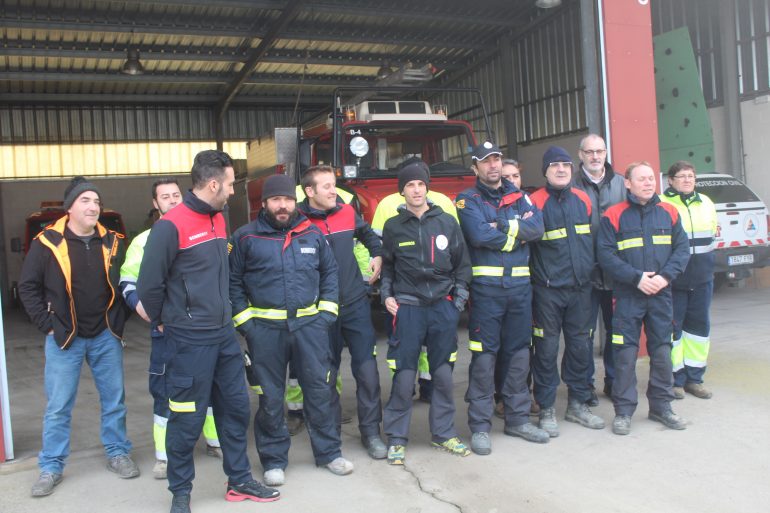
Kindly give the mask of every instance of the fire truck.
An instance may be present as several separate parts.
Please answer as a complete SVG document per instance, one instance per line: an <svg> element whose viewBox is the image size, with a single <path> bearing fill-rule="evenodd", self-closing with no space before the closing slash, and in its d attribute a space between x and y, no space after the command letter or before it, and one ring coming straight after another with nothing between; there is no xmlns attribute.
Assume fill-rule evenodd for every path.
<svg viewBox="0 0 770 513"><path fill-rule="evenodd" d="M470 150L477 140L470 123L449 115L447 103L434 103L425 99L414 99L418 95L445 98L458 94L475 95L478 99L477 108L491 140L488 116L480 92L475 89L450 89L403 87L388 87L375 90L356 87L344 87L334 91L332 111L296 127L276 128L274 135L253 140L248 143L246 188L248 200L249 219L253 220L261 208L261 192L264 179L273 174L287 174L298 183L303 171L313 165L325 164L333 167L337 175L337 187L350 193L353 205L369 223L381 199L397 191L397 175L405 161L417 157L429 164L431 177L430 188L452 197L475 183L475 176L471 170Z"/></svg>

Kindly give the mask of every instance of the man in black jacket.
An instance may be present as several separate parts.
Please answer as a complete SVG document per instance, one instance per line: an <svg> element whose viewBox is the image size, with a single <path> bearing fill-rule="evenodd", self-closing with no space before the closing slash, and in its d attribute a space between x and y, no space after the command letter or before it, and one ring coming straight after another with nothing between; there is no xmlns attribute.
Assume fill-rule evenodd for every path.
<svg viewBox="0 0 770 513"><path fill-rule="evenodd" d="M427 345L429 368L434 384L429 413L433 447L465 457L471 453L458 437L454 424L455 408L453 398L452 372L457 353L457 324L468 297L471 269L469 255L459 226L453 217L426 200L429 181L427 166L421 161L405 166L398 174L398 186L406 201L397 216L386 221L383 232L383 261L381 295L384 304L394 318L394 331L388 342L387 362L393 373L391 395L384 411L384 430L389 439L388 463L401 466L404 462L412 404L411 399L421 345Z"/></svg>
<svg viewBox="0 0 770 513"><path fill-rule="evenodd" d="M573 175L574 186L584 191L589 197L592 209L591 218L591 231L595 250L597 242L601 216L612 206L626 200L626 189L623 177L615 172L607 159L607 151L604 139L597 134L589 134L581 140L579 147L580 164ZM590 317L591 335L589 339L591 356L587 372L587 382L591 390L591 396L588 402L589 406L598 406L598 401L594 386L595 367L593 358L594 330L597 324L599 311L601 310L605 334L603 353L603 359L605 374L603 391L607 397L611 397L612 384L614 379L614 366L611 340L613 311L612 294L612 281L596 262L592 274L591 312Z"/></svg>
<svg viewBox="0 0 770 513"><path fill-rule="evenodd" d="M204 423L208 407L212 406L223 455L223 468L228 477L226 501L254 500L260 503L279 499L279 491L263 486L252 478L247 453L246 432L249 424L250 408L244 376L242 353L234 331L229 294L229 270L225 224L222 210L233 191L234 175L232 160L225 152L206 150L196 155L192 170L193 189L184 194L183 202L170 211L154 225L147 241L137 284L138 297L153 325L157 325L175 351L167 365L166 380L170 412L166 431L167 471L169 489L173 495L171 513L188 513L194 473L193 450Z"/></svg>
<svg viewBox="0 0 770 513"><path fill-rule="evenodd" d="M374 283L379 277L382 262L380 238L350 205L338 201L336 190L336 176L331 166L313 166L303 174L302 185L307 198L298 205L299 210L323 233L332 250L338 266L339 286L339 314L329 333L332 351L332 363L339 374L343 345L346 340L351 356L351 369L356 382L357 409L361 439L370 457L383 460L387 454L387 448L380 436L380 423L382 419L379 376L376 360L376 337L371 318L371 311L365 284L354 253L354 245L356 239L366 246L371 258L369 283ZM330 380L332 384L332 411L335 416L335 424L339 427L341 418L340 398L336 388L336 380Z"/></svg>
<svg viewBox="0 0 770 513"><path fill-rule="evenodd" d="M108 469L123 478L137 477L140 471L129 455L131 444L126 435L122 341L123 326L129 312L118 290L119 271L124 255L123 237L99 224L101 201L98 189L82 177L75 177L65 191L64 210L68 213L36 237L24 262L19 287L20 297L30 318L46 336L44 385L48 399L43 423L42 448L38 458L40 476L30 492L34 498L49 495L60 481L69 450L70 422L83 361L90 366L101 403L101 437L108 459Z"/></svg>

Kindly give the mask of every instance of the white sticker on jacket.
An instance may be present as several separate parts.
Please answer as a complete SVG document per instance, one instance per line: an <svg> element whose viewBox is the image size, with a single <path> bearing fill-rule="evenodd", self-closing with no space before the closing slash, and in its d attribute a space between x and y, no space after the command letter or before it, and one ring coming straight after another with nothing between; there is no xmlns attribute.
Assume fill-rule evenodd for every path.
<svg viewBox="0 0 770 513"><path fill-rule="evenodd" d="M442 234L437 236L435 242L436 246L439 250L443 250L447 248L448 246L448 240L446 236Z"/></svg>

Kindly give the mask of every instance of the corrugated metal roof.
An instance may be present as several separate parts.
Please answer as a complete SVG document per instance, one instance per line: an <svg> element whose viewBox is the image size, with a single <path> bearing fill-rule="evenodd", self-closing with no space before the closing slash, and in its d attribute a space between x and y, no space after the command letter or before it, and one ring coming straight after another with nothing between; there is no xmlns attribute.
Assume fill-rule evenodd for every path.
<svg viewBox="0 0 770 513"><path fill-rule="evenodd" d="M127 95L124 100L139 103L187 102L212 104L221 99L252 52L260 45L293 0L173 0L162 2L147 0L6 0L0 17L0 94L13 94L0 102L19 102L22 94L34 94L34 102L62 102L62 95L93 95L93 101L112 101L116 95ZM462 69L480 55L494 49L498 38L519 28L537 13L531 0L424 0L418 3L411 0L310 0L302 2L296 17L270 41L272 47L259 61L236 93L235 102L255 102L266 96L281 97L284 106L292 103L286 95L296 95L304 71L303 97L310 98L328 94L339 84L372 83L380 65L433 64L447 74ZM129 77L120 73L129 47L139 49L145 74Z"/></svg>

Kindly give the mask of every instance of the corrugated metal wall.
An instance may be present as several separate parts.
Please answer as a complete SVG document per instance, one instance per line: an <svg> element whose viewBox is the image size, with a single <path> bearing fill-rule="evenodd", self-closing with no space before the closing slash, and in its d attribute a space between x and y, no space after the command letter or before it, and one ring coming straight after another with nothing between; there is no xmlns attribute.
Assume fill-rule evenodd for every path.
<svg viewBox="0 0 770 513"><path fill-rule="evenodd" d="M504 146L508 145L503 116L503 95L514 95L517 144L523 144L577 132L587 128L585 112L584 93L585 87L582 72L580 26L575 20L580 18L579 4L574 3L534 30L529 31L511 41L514 76L504 76L504 68L500 55L481 66L465 79L458 83L458 87L479 88L484 96L493 131L499 144ZM460 101L447 100L450 114L454 112L463 112L457 117L470 121L479 134L483 137L483 122L476 97L467 93Z"/></svg>
<svg viewBox="0 0 770 513"><path fill-rule="evenodd" d="M195 153L214 146L214 113L208 108L179 108L103 106L62 107L58 106L0 106L0 179L58 177L85 174L92 176L154 174L188 171ZM245 158L245 142L274 128L290 122L291 112L238 107L229 111L224 124L225 150L234 158Z"/></svg>

